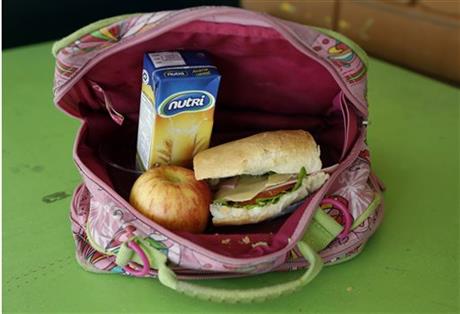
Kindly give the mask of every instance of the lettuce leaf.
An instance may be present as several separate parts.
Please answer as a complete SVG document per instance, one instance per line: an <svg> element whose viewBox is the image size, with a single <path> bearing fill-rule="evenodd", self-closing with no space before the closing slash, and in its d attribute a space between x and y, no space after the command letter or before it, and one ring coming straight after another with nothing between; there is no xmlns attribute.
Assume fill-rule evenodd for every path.
<svg viewBox="0 0 460 314"><path fill-rule="evenodd" d="M242 206L239 206L239 203L225 200L217 200L213 203L225 206L234 207L238 207L242 208L249 209L257 207L262 207L271 204L276 204L284 194L286 194L298 190L302 184L303 179L308 175L304 167L302 167L297 177L296 183L292 189L288 191L285 191L276 195L272 197L266 198L258 198L255 200L256 204L250 204Z"/></svg>
<svg viewBox="0 0 460 314"><path fill-rule="evenodd" d="M291 191L296 191L301 185L303 180L307 175L307 173L304 167L302 167L297 177L297 181L295 185Z"/></svg>

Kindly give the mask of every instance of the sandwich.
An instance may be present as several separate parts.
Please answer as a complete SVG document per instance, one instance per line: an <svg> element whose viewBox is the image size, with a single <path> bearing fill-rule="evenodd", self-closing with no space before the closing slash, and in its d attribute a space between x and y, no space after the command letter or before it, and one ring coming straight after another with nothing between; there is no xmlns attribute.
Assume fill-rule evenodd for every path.
<svg viewBox="0 0 460 314"><path fill-rule="evenodd" d="M302 130L281 130L261 133L207 149L198 153L193 160L194 173L197 180L207 180L213 190L213 199L210 205L210 211L213 216L212 220L214 225L239 225L256 223L285 214L291 210L293 206L321 187L329 176L326 172L321 171L322 167L319 147L310 133Z"/></svg>

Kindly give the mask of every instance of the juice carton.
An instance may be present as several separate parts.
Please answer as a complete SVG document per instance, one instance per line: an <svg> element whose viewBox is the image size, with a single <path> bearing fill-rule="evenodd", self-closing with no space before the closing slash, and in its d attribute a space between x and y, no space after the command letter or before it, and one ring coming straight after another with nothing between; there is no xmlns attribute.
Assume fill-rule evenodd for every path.
<svg viewBox="0 0 460 314"><path fill-rule="evenodd" d="M204 52L194 51L168 51L166 52L156 52L144 54L144 63L142 75L142 88L140 106L137 145L137 163L141 170L145 170L158 165L169 164L184 166L190 166L194 155L200 151L208 148L212 130L214 109L221 77L216 68L212 65Z"/></svg>

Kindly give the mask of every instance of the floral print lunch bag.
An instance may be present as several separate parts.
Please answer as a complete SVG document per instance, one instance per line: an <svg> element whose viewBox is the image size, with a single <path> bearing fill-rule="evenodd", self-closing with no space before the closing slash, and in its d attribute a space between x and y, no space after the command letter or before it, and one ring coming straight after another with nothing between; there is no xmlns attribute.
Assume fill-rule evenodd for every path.
<svg viewBox="0 0 460 314"><path fill-rule="evenodd" d="M77 260L84 269L94 272L157 278L164 285L179 292L202 299L220 302L255 302L289 293L307 284L319 273L323 265L334 265L353 258L361 252L366 242L383 220L382 184L372 171L369 152L366 142L368 107L366 96L367 57L359 47L344 36L329 30L310 27L286 21L263 14L230 7L199 7L181 10L119 16L90 24L56 43L52 48L56 58L54 100L59 109L81 121L74 148L74 160L84 182L74 192L70 213ZM200 234L170 231L146 218L130 205L126 196L133 174L107 159L113 153L130 152L138 118L143 52L180 49L205 50L211 55L223 77L217 102L213 135L227 140L262 131L282 129L303 129L311 131L321 146L325 170L331 176L321 188L295 207L291 213L268 222L230 230L214 230ZM190 279L237 277L275 271L287 271L304 269L304 273L296 280L264 288L231 290L201 286Z"/></svg>

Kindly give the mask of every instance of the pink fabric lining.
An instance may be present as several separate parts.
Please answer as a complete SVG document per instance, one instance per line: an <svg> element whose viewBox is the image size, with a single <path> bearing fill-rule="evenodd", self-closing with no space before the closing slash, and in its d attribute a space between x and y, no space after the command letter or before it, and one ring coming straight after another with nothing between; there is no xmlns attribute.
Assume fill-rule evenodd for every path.
<svg viewBox="0 0 460 314"><path fill-rule="evenodd" d="M88 73L64 98L62 102L76 103L86 108L88 104L94 109L100 108L90 87L80 86L89 84L87 80L97 82L111 97L114 109L123 114L136 113L138 109L143 53L149 51L174 50L180 49L205 50L213 57L213 61L223 75L218 101L217 109L225 104L226 109L236 109L266 111L279 114L305 114L316 115L324 113L340 90L330 73L315 61L308 58L293 47L271 28L195 21L148 41L117 53L103 60Z"/></svg>
<svg viewBox="0 0 460 314"><path fill-rule="evenodd" d="M189 49L199 49L209 52L223 77L217 101L212 145L262 131L282 129L304 129L310 131L321 146L323 163L327 166L338 162L346 153L357 134L357 126L350 127L354 131L347 135L349 115L354 115L354 111L348 109L341 95L339 87L328 71L315 61L303 55L273 30L265 27L202 22L193 22L148 41L119 52L105 59L96 66L63 98L62 103L77 103L88 124L88 128L77 148L76 153L84 164L100 178L112 186L125 198L135 177L109 167L100 159L100 145L105 142L135 133L139 104L142 62L143 52L150 51ZM197 235L179 232L179 235L218 253L234 257L252 257L264 255L278 250L287 244L305 208L301 205L293 214L262 223L241 227L209 228L206 234ZM125 116L124 125L119 126L111 120L98 96L90 86L90 82L96 82L110 99L113 109ZM130 156L133 148L121 142L114 154ZM245 240L246 235L251 243Z"/></svg>

